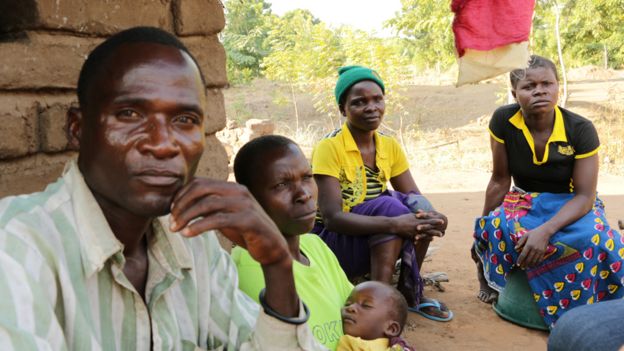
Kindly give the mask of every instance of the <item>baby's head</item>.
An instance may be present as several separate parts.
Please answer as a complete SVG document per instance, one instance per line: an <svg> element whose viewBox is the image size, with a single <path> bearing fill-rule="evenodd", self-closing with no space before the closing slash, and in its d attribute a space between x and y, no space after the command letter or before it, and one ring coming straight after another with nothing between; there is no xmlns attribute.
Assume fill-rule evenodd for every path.
<svg viewBox="0 0 624 351"><path fill-rule="evenodd" d="M405 299L399 291L390 285L376 281L366 281L355 286L342 309L342 316L343 330L346 335L358 337L367 340L371 340L379 338L392 338L400 335L407 319L407 304Z"/></svg>

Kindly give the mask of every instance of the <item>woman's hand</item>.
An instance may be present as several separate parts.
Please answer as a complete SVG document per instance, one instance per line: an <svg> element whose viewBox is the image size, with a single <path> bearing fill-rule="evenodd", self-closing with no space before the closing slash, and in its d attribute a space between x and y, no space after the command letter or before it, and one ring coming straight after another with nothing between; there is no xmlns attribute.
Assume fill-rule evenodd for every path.
<svg viewBox="0 0 624 351"><path fill-rule="evenodd" d="M542 225L524 234L519 240L515 248L516 251L521 251L516 264L522 268L533 267L537 265L543 261L551 234Z"/></svg>
<svg viewBox="0 0 624 351"><path fill-rule="evenodd" d="M444 236L448 223L447 217L443 214L436 211L431 211L427 212L421 211L416 212L416 217L422 219L435 219L440 220L429 229L427 229L416 235L415 239L420 240L425 239L427 236L429 241L433 239L433 237L440 237Z"/></svg>
<svg viewBox="0 0 624 351"><path fill-rule="evenodd" d="M442 236L446 227L446 217L443 218L435 216L431 216L426 212L419 212L415 214L411 213L395 217L391 217L394 223L394 228L393 233L403 237L413 239L420 235L421 236Z"/></svg>

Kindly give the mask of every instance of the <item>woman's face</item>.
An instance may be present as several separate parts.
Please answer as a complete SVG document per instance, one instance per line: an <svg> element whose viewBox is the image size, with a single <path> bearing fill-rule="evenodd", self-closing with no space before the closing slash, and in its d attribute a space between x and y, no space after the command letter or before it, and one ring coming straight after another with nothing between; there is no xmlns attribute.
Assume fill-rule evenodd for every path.
<svg viewBox="0 0 624 351"><path fill-rule="evenodd" d="M555 74L551 69L543 67L538 67L527 69L525 77L517 82L516 87L511 91L521 108L524 114L533 114L553 111L558 99L559 86Z"/></svg>
<svg viewBox="0 0 624 351"><path fill-rule="evenodd" d="M372 81L365 80L357 83L350 88L348 92L343 106L340 107L341 112L347 119L348 124L353 128L364 131L374 131L380 126L385 112L385 103L383 93L379 85Z"/></svg>

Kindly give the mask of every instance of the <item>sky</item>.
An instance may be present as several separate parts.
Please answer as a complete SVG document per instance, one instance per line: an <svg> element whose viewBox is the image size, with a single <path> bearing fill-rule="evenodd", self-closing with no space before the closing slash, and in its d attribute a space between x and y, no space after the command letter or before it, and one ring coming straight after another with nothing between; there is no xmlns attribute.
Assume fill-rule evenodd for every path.
<svg viewBox="0 0 624 351"><path fill-rule="evenodd" d="M298 8L310 10L314 16L333 27L344 25L349 25L358 29L369 31L373 30L380 34L385 34L390 35L390 31L382 29L383 22L393 17L396 12L400 10L401 6L400 0L289 0L265 0L273 6L271 6L272 12L280 16L286 12Z"/></svg>

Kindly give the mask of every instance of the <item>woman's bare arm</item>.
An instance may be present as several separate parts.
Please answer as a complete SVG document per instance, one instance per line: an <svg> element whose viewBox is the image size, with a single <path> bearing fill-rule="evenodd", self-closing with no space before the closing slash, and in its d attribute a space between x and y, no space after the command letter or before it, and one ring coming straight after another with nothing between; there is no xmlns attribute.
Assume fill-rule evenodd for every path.
<svg viewBox="0 0 624 351"><path fill-rule="evenodd" d="M503 202L504 197L510 188L511 182L511 176L509 171L507 154L505 145L490 137L493 165L493 169L491 177L486 190L485 200L482 215L486 215Z"/></svg>
<svg viewBox="0 0 624 351"><path fill-rule="evenodd" d="M395 234L406 237L414 237L416 233L440 222L438 219L419 219L413 214L407 214L396 217L376 216L366 216L343 211L340 184L337 178L324 175L315 175L315 179L317 183L319 191L319 206L325 227L329 230L341 233L347 235L367 235L379 233Z"/></svg>

